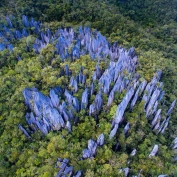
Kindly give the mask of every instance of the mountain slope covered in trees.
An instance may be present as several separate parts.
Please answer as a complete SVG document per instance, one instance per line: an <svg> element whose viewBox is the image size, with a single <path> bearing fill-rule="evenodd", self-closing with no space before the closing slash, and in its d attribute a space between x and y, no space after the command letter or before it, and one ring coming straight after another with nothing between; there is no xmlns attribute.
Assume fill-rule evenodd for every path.
<svg viewBox="0 0 177 177"><path fill-rule="evenodd" d="M46 96L50 94L50 89L60 86L70 89L70 76L60 74L65 70L67 64L75 78L83 67L82 74L87 76L86 85L90 85L98 60L92 60L91 55L84 55L72 63L70 60L62 61L62 57L55 53L55 45L49 44L39 52L35 52L32 48L38 34L33 33L34 28L26 27L29 36L24 36L18 39L14 38L11 42L14 46L13 51L5 50L0 51L0 118L1 122L0 133L0 176L55 176L60 169L55 167L58 158L69 158L69 164L73 166L75 171L82 170L82 176L124 176L124 174L119 172L121 168L129 167L130 171L129 176L136 175L141 171L141 176L157 176L161 174L166 174L173 176L177 175L177 169L174 160L176 153L170 146L177 135L176 106L174 108L167 128L163 134L152 131L150 126L151 120L146 119L143 102L139 99L136 105L131 111L127 109L124 115L124 122L119 128L116 136L112 139L108 138L111 128L111 122L115 114L117 107L122 101L128 90L124 89L122 93L117 93L114 95L115 99L109 108L104 106L97 117L88 114L88 110L82 110L76 113L75 117L79 118L78 125L73 122L71 134L65 129L58 131L51 131L45 136L39 131L33 131L29 126L25 118L26 113L29 112L29 107L25 105L25 100L23 96L23 89L35 87ZM27 15L28 19L34 18L42 23L41 28L44 32L49 28L53 34L57 29L73 27L74 31L78 31L80 26L85 26L90 27L93 31L96 29L106 36L110 44L117 41L120 48L123 47L128 50L134 45L138 61L136 70L140 77L141 82L145 79L149 84L157 70L162 70L162 75L160 81L164 83L163 88L165 92L164 96L158 108L162 110L163 119L171 104L177 97L177 14L176 0L168 1L164 0L160 1L121 0L117 1L112 0L108 1L97 1L77 0L78 1L45 0L37 1L29 0L24 1L4 0L0 2L0 31L4 31L4 24L9 27L6 20L6 14L10 18L14 27L11 31L14 33L16 29L23 31L22 15ZM89 139L96 140L102 132L105 136L105 146L97 148L96 154L93 159L80 160L82 157L82 152L87 146ZM98 61L102 72L109 67L109 58ZM93 104L99 89L98 81L95 81L95 90L93 95L89 99L89 104ZM81 83L78 87L80 89L74 95L80 102L85 88ZM159 150L157 156L150 158L148 156L155 144L159 144ZM19 124L23 126L32 138L26 138L22 131L18 127ZM124 133L124 127L126 122L130 122L130 130L126 136ZM108 98L108 94L102 94L103 101L103 105L107 104ZM129 155L135 147L138 153L134 156ZM112 81L109 88L113 88L114 84ZM130 75L124 73L128 79L130 79ZM0 39L2 44L3 39L1 35ZM116 149L117 143L119 143L118 149ZM7 36L11 38L7 31Z"/></svg>

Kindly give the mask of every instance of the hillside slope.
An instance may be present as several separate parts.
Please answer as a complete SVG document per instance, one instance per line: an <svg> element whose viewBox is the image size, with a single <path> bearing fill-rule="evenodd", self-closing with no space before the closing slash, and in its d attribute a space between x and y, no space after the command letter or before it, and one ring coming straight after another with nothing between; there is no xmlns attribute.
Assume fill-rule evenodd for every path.
<svg viewBox="0 0 177 177"><path fill-rule="evenodd" d="M162 174L175 175L177 170L174 162L175 152L171 145L177 135L176 106L171 114L169 110L171 103L177 98L177 71L176 16L175 0L169 3L164 0L160 2L136 1L72 1L48 0L35 2L31 0L23 1L4 1L0 2L1 19L0 24L1 37L0 65L0 114L1 126L0 131L1 135L0 140L1 144L0 159L0 176L56 176L59 169L55 167L58 158L69 158L69 165L74 166L74 172L82 170L82 176L124 176L120 169L125 170L126 166L130 168L129 176L136 175L141 171L141 176L156 176ZM83 100L83 108L74 113L74 117L80 119L72 122L72 131L68 134L69 124L66 129L50 128L54 131L41 132L37 122L37 129L28 125L25 116L27 112L34 111L23 95L24 88L35 88L32 93L39 94L43 98L51 95L50 91L58 86L68 90L71 95L79 100L79 106ZM159 102L158 109L147 119L149 113L144 112L143 94L139 96L136 106L131 111L129 103L125 109L124 120L120 125L114 138L110 139L110 133L115 130L116 124L111 130L111 123L115 116L119 106L129 92L130 87L134 87L136 91L141 82L145 80L149 83L157 76L155 72L162 70L162 76L158 79L153 90L160 94L164 91L163 99ZM111 91L114 87L115 81L110 81L110 90L103 90L100 97L100 82L98 78L106 72L111 73L110 67L116 67L109 60L116 62L120 60L121 52L134 58L136 53L138 60L134 69L123 70L122 74L124 82L130 81L127 87L123 87L121 92L116 92L112 103L108 106L108 102ZM95 29L101 32L101 44L95 44L92 51L86 52L78 56L78 50L74 46L78 47L79 26L87 26L91 28L91 38L98 35ZM72 26L75 34L72 41L67 48L69 55L63 58L60 48L63 43L57 39L62 36L60 31L56 37L47 39L49 35L48 27L53 37L57 30L66 28L69 32ZM95 140L103 133L104 137L104 146L98 146L93 158L86 158L81 161L83 149L87 148L88 139ZM161 108L161 123L168 123L164 133L159 133L151 130L151 122ZM94 91L87 99L83 97L83 93L87 93L87 87L90 94L94 71L100 71L100 75L94 82ZM102 100L102 107L90 114L90 105L98 104L97 99ZM157 143L159 150L156 157L150 158L148 156ZM81 82L76 79L78 88L71 84L76 83L71 77L77 78L78 74L87 80ZM103 45L107 46L101 51L99 57L93 52L98 52L96 46ZM57 93L60 98L60 104L68 98L63 90L61 96ZM24 13L35 25L31 26L24 23L25 18ZM114 52L118 50L118 58L111 59L110 51ZM26 129L30 137L26 138L20 124ZM135 148L138 153L134 156L129 155ZM13 25L11 28L6 16L7 13ZM131 46L135 46L135 53L130 54ZM125 133L125 126L130 127L129 131ZM23 31L22 37L16 30ZM138 75L139 82L133 82ZM42 22L34 22L31 17ZM40 26L40 29L36 28L35 24ZM109 49L110 54L104 54ZM6 42L3 35L9 40ZM2 44L5 40L5 49ZM70 110L67 104L66 111ZM41 44L36 38L46 45ZM118 40L118 46L114 42ZM67 65L70 73L67 73ZM150 93L151 99L154 93ZM104 35L108 38L105 41ZM35 103L35 99L30 100Z"/></svg>

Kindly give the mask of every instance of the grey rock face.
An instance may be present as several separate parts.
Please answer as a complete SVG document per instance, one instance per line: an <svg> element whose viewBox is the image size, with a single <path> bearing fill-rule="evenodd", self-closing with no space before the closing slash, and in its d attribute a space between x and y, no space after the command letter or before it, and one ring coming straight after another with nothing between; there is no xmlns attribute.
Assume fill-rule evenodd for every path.
<svg viewBox="0 0 177 177"><path fill-rule="evenodd" d="M177 148L177 136L172 143L172 148L175 149Z"/></svg>
<svg viewBox="0 0 177 177"><path fill-rule="evenodd" d="M86 88L82 95L81 109L86 109L88 105L88 89Z"/></svg>
<svg viewBox="0 0 177 177"><path fill-rule="evenodd" d="M122 87L123 88L124 88L123 83L123 79L124 81L123 75L119 75L117 80L113 88L113 91L119 91L120 93Z"/></svg>
<svg viewBox="0 0 177 177"><path fill-rule="evenodd" d="M74 90L75 94L78 90L78 86L77 81L73 78L75 77L71 77L69 87L74 88Z"/></svg>
<svg viewBox="0 0 177 177"><path fill-rule="evenodd" d="M81 177L82 173L81 171L74 172L74 168L73 166L69 166L69 161L68 159L64 159L58 158L58 159L57 163L56 168L60 168L60 171L57 173L56 177L61 177L65 176L72 177Z"/></svg>
<svg viewBox="0 0 177 177"><path fill-rule="evenodd" d="M127 177L129 173L130 169L127 167L125 168L123 168L119 170L119 174L120 173L124 172L125 177Z"/></svg>
<svg viewBox="0 0 177 177"><path fill-rule="evenodd" d="M157 100L154 105L149 112L149 115L153 115L157 110L158 104L159 104L158 100Z"/></svg>
<svg viewBox="0 0 177 177"><path fill-rule="evenodd" d="M94 154L95 155L96 152L97 144L94 140L90 139L88 142L88 148L90 151L93 157Z"/></svg>
<svg viewBox="0 0 177 177"><path fill-rule="evenodd" d="M71 132L72 128L70 121L67 121L66 126L66 130L67 128L68 132Z"/></svg>
<svg viewBox="0 0 177 177"><path fill-rule="evenodd" d="M120 124L115 124L113 129L111 131L109 137L110 139L114 137L118 129L119 125Z"/></svg>
<svg viewBox="0 0 177 177"><path fill-rule="evenodd" d="M114 117L114 122L118 124L121 122L122 118L126 108L127 108L127 106L132 97L134 93L134 89L132 88L130 88L130 89L126 94L122 101L118 106L116 113Z"/></svg>
<svg viewBox="0 0 177 177"><path fill-rule="evenodd" d="M72 104L73 97L66 89L64 93L64 94L68 103L71 104Z"/></svg>
<svg viewBox="0 0 177 177"><path fill-rule="evenodd" d="M125 176L126 177L128 176L130 169L128 167L123 169Z"/></svg>
<svg viewBox="0 0 177 177"><path fill-rule="evenodd" d="M31 114L27 113L26 117L27 121L31 128L36 132L37 128L41 130L43 134L47 134L50 130L60 130L60 129L65 127L66 122L67 122L67 126L66 126L70 132L71 127L69 125L69 118L70 120L69 114L66 109L66 104L64 101L60 106L59 103L59 98L57 94L56 95L57 89L51 89L50 91L50 95L51 99L45 96L36 89L32 88L33 89L25 89L23 92L25 97L25 101L28 106L31 110ZM72 101L73 97L71 96L69 92L65 91L65 95L68 102L72 103ZM58 111L59 108L59 113ZM34 112L35 114L32 113Z"/></svg>
<svg viewBox="0 0 177 177"><path fill-rule="evenodd" d="M168 125L170 118L170 117L167 118L165 118L158 129L158 133L162 133L162 129L163 130L163 134L165 130Z"/></svg>
<svg viewBox="0 0 177 177"><path fill-rule="evenodd" d="M149 158L153 157L154 156L155 156L158 151L158 145L154 145L153 149L149 155Z"/></svg>
<svg viewBox="0 0 177 177"><path fill-rule="evenodd" d="M141 169L137 177L141 177L141 175L142 169Z"/></svg>
<svg viewBox="0 0 177 177"><path fill-rule="evenodd" d="M86 158L84 159L88 158L92 158L94 156L96 152L97 144L94 140L90 139L88 142L88 149L84 149L83 154L83 158Z"/></svg>
<svg viewBox="0 0 177 177"><path fill-rule="evenodd" d="M52 88L50 91L50 95L51 101L53 105L53 106L57 108L59 105L59 97L58 96Z"/></svg>
<svg viewBox="0 0 177 177"><path fill-rule="evenodd" d="M84 148L82 157L85 159L92 157L92 155L89 149L85 149Z"/></svg>
<svg viewBox="0 0 177 177"><path fill-rule="evenodd" d="M107 106L109 106L107 107L111 106L112 103L114 99L114 90L112 90L109 95Z"/></svg>
<svg viewBox="0 0 177 177"><path fill-rule="evenodd" d="M160 121L160 117L161 109L159 109L156 113L154 118L153 119L151 123L152 127L154 127L157 123L158 122Z"/></svg>
<svg viewBox="0 0 177 177"><path fill-rule="evenodd" d="M135 94L130 106L130 109L132 109L136 103L140 94L144 91L145 86L147 85L147 81L146 80L142 82L139 86Z"/></svg>
<svg viewBox="0 0 177 177"><path fill-rule="evenodd" d="M103 133L99 135L97 139L97 145L99 146L103 146L104 144L104 134Z"/></svg>
<svg viewBox="0 0 177 177"><path fill-rule="evenodd" d="M96 153L96 150L98 146L103 146L104 144L104 135L103 133L99 135L97 139L97 141L91 140L93 139L88 140L88 149L84 149L82 155L82 156L84 159L91 158L91 160Z"/></svg>
<svg viewBox="0 0 177 177"><path fill-rule="evenodd" d="M72 101L73 105L77 112L81 111L80 110L79 102L77 98L75 97L74 96Z"/></svg>
<svg viewBox="0 0 177 177"><path fill-rule="evenodd" d="M171 114L173 109L174 109L176 102L176 98L172 103L167 113L167 115L170 115Z"/></svg>
<svg viewBox="0 0 177 177"><path fill-rule="evenodd" d="M162 73L162 71L157 71L155 75L151 81L146 87L145 92L143 96L143 99L142 99L145 103L144 107L146 107L150 99L151 95L153 92L153 91L156 87L157 82L159 81ZM158 92L154 94L154 97L152 101L154 102L153 100L158 96L156 95L160 96L159 95L158 91L155 92Z"/></svg>
<svg viewBox="0 0 177 177"><path fill-rule="evenodd" d="M95 104L94 103L90 105L89 109L89 113L90 117L92 115L96 112Z"/></svg>
<svg viewBox="0 0 177 177"><path fill-rule="evenodd" d="M82 173L83 172L79 171L72 177L81 177Z"/></svg>
<svg viewBox="0 0 177 177"><path fill-rule="evenodd" d="M95 98L94 104L97 112L99 112L101 109L103 104L103 100L101 96L101 93L98 93Z"/></svg>
<svg viewBox="0 0 177 177"><path fill-rule="evenodd" d="M96 72L95 70L96 74L96 78L99 79L101 76L101 70L99 66L100 65L96 65Z"/></svg>
<svg viewBox="0 0 177 177"><path fill-rule="evenodd" d="M160 126L160 122L158 121L153 130L153 131L157 131L158 130Z"/></svg>
<svg viewBox="0 0 177 177"><path fill-rule="evenodd" d="M160 132L163 134L165 131L169 123L170 120L170 116L169 119L168 117L165 123Z"/></svg>
<svg viewBox="0 0 177 177"><path fill-rule="evenodd" d="M113 119L114 124L115 124L113 129L111 131L109 137L112 138L114 137L117 131L119 124L123 119L123 116L128 104L130 101L134 93L134 87L131 87L127 92L121 103L119 104L117 108L116 113L114 116L114 121ZM128 124L126 128L126 131L128 131L129 127L128 128L129 124Z"/></svg>
<svg viewBox="0 0 177 177"><path fill-rule="evenodd" d="M31 139L31 137L28 133L22 126L22 125L19 124L18 126L20 130L21 129L23 133L24 133L26 137Z"/></svg>
<svg viewBox="0 0 177 177"><path fill-rule="evenodd" d="M124 128L124 134L126 135L127 134L129 129L130 129L130 123L128 122Z"/></svg>
<svg viewBox="0 0 177 177"><path fill-rule="evenodd" d="M135 156L137 151L135 148L131 153L130 156Z"/></svg>
<svg viewBox="0 0 177 177"><path fill-rule="evenodd" d="M151 109L152 109L154 104L158 98L160 94L160 92L157 88L153 93L147 106L146 111L146 116L147 118L150 114L149 113Z"/></svg>
<svg viewBox="0 0 177 177"><path fill-rule="evenodd" d="M91 87L90 91L91 89L91 95L93 95L94 91L94 83L92 81Z"/></svg>

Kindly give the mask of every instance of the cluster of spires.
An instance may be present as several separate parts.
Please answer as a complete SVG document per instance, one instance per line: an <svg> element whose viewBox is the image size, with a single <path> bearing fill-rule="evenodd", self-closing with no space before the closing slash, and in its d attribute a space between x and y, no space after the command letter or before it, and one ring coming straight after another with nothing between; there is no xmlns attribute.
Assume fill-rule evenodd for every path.
<svg viewBox="0 0 177 177"><path fill-rule="evenodd" d="M82 28L81 26L76 32L71 28L59 29L53 33L50 29L44 30L43 28L43 24L38 21L36 21L32 18L28 20L27 16L23 15L21 20L21 24L13 24L10 17L6 16L7 25L0 24L1 29L0 32L1 43L0 41L0 51L7 49L12 53L14 48L13 41L15 40L19 40L30 35L36 34L37 37L32 46L26 42L26 52L31 51L30 48L34 50L36 54L39 54L41 50L49 44L55 45L55 54L60 56L63 62L67 59L74 61L79 58L83 55L89 54L92 59L96 59L99 61L102 59L108 58L113 61L119 59L119 52L118 43L114 43L112 46L107 40L106 37L102 36L100 32L96 31L96 30L92 32L90 28L86 27ZM21 29L15 29L15 27L22 25ZM20 60L22 56L18 56L17 59ZM16 17L12 17L13 20Z"/></svg>
<svg viewBox="0 0 177 177"><path fill-rule="evenodd" d="M132 60L134 59L130 56L130 52L119 48L120 61L115 62L111 61L107 69L103 73L100 68L97 64L96 69L93 75L96 75L96 78L91 81L89 88L86 84L86 77L83 73L81 67L80 73L75 78L71 75L72 71L70 72L68 65L65 65L63 75L70 77L69 90L65 88L59 87L50 90L50 94L49 97L44 95L35 88L28 88L24 89L23 93L25 100L26 104L31 111L31 112L26 114L26 118L30 126L33 130L40 129L45 135L51 130L59 130L62 128L67 128L70 133L71 129L71 121L77 119L74 116L76 112L85 109L85 110L89 109L89 115L92 116L98 115L101 110L103 105L102 93L109 95L111 82L114 82L115 84L111 92L120 92L124 89L126 89L127 85L132 81L134 77L131 73L135 68L135 64ZM91 95L95 92L95 88L94 81L98 80L100 87L98 92L93 103L89 106L89 99ZM82 95L81 101L76 97L72 95L78 91L78 84L82 84L85 89ZM123 73L126 69L129 74L131 80L127 80L129 79ZM65 99L61 103L61 98ZM108 104L111 104L110 100L108 100ZM130 63L133 68L134 69L130 68ZM120 78L119 76L115 77L120 73ZM114 95L112 101L112 103L114 99ZM119 79L122 78L122 80Z"/></svg>
<svg viewBox="0 0 177 177"><path fill-rule="evenodd" d="M161 115L161 109L158 109L158 106L163 97L164 93L162 89L163 83L159 83L162 72L158 70L149 84L146 80L140 81L139 76L136 72L136 68L138 61L133 48L127 51L119 46L115 43L112 45L109 44L105 37L96 31L92 32L89 28L85 27L84 28L80 27L78 31L74 32L72 28L64 29L60 29L53 33L48 29L44 32L41 28L42 24L34 20L33 18L29 21L26 15L22 17L23 30L14 30L14 26L8 16L6 18L8 26L1 26L0 36L1 40L0 47L0 51L7 49L13 53L13 39L18 40L34 33L38 36L32 46L34 50L37 54L50 43L51 44L55 45L55 54L60 55L62 61L69 59L73 61L83 55L89 54L92 59L110 59L110 63L108 67L105 71L102 71L98 63L92 77L92 81L88 87L86 84L86 77L82 72L82 67L78 76L74 78L71 71L67 65L65 65L65 73L70 79L69 87L73 89L69 90L61 87L56 87L50 90L50 93L49 97L44 95L35 88L26 88L23 92L26 104L30 111L26 116L27 121L33 131L40 130L44 134L46 134L53 129L57 131L63 128L67 128L68 132L72 131L72 122L76 122L75 113L83 109L88 110L90 116L100 115L98 113L102 110L103 104L102 93L107 94L108 98L107 107L110 107L114 99L114 94L117 92L121 93L123 90L127 90L126 94L122 101L118 106L112 122L112 126L109 137L113 138L116 134L119 127L123 121L124 113L129 107L130 111L135 105L138 99L144 101L144 107L146 118L153 117L151 124L152 129L158 133L164 133L169 123L172 111L175 106L176 100L174 100L166 114L164 120ZM96 153L96 147L100 144L91 139L88 143L88 149L83 150L83 158L93 158ZM94 81L98 79L99 86L99 90L93 103L89 105L89 97L95 93ZM78 92L79 88L77 84L81 83L85 88L80 102L78 98L73 96L73 94ZM156 143L149 155L150 158L156 155L158 151L158 146ZM127 122L124 128L124 134L127 134L131 126L129 122ZM27 137L31 138L28 132L20 124L19 127ZM176 149L177 145L176 140L174 140L172 148ZM130 155L133 156L137 153L135 148ZM128 167L123 170L127 175ZM29 47L27 43L27 51L29 51ZM110 87L111 83L113 83L113 88ZM61 98L65 99L61 102Z"/></svg>
<svg viewBox="0 0 177 177"><path fill-rule="evenodd" d="M70 87L74 87L70 91L61 87L57 87L50 90L50 96L46 97L35 88L30 89L26 89L23 91L26 103L32 112L26 116L29 124L38 128L45 134L52 129L54 130L58 130L62 128L67 128L70 133L71 129L71 120L75 120L74 113L84 109L86 110L89 109L89 115L93 116L101 111L103 104L102 94L105 93L110 97L110 94L117 91L120 93L126 88L127 92L121 103L118 105L117 110L112 122L112 128L109 137L112 138L115 136L117 131L123 120L124 113L128 107L131 109L133 108L139 98L141 98L144 103L144 111L148 120L150 116L153 117L151 122L153 130L156 125L160 124L158 131L158 133L163 133L167 127L169 119L165 118L164 120L160 122L160 119L156 118L160 115L160 111L157 108L158 103L161 101L164 93L162 89L162 83L159 83L160 77L162 73L161 71L157 71L151 82L147 84L147 81L139 81L139 75L135 73L131 73L134 69L128 69L120 64L118 64L119 60L116 62L111 61L109 67L103 72L100 68L98 64L93 74L92 81L93 80L88 88L85 83L86 78L82 81L85 76L83 74L81 68L79 75L74 78L69 72L69 67L66 65L64 70L66 75L70 77ZM97 142L91 139L88 142L88 149L83 150L83 160L87 158L93 158L96 154L96 150L97 146L99 146ZM97 94L93 103L89 106L89 97L95 92L94 87L94 81L98 79L99 86L99 90ZM77 98L72 95L79 90L78 83L82 83L85 88L83 92L82 97L80 103ZM155 145L149 155L149 159L150 158L156 155L158 151L158 145ZM177 100L174 100L166 114L168 118L171 114ZM129 55L127 51L120 49L120 56L123 55L132 60L131 56ZM126 135L131 127L130 123L128 121L124 129L124 134ZM41 123L45 128L44 124L49 126L44 130L48 130L44 132L42 126L38 124ZM108 101L107 106L110 106L114 99L114 95L111 103L109 98ZM136 155L136 149L134 149L130 155L131 156ZM65 99L61 104L60 102L60 98L64 95ZM110 82L115 82L111 91L110 87ZM117 66L124 69L116 72ZM40 116L36 117L34 122L33 115ZM124 74L123 71L127 71L128 74ZM39 110L43 110L40 115ZM118 73L117 79L115 73ZM136 67L136 63L134 63L134 67ZM32 114L32 118L28 116ZM49 116L46 119L45 115ZM48 111L45 113L47 107ZM48 112L52 112L49 115ZM56 112L56 114L52 114ZM125 172L128 170L124 170ZM38 117L42 116L41 118Z"/></svg>
<svg viewBox="0 0 177 177"><path fill-rule="evenodd" d="M69 166L69 160L65 158L66 159L58 158L57 161L56 168L60 168L60 170L57 174L56 177L67 177L65 176L70 177L81 177L82 173L81 171L74 172L74 168L73 166Z"/></svg>
<svg viewBox="0 0 177 177"><path fill-rule="evenodd" d="M93 139L88 140L88 149L84 149L83 152L83 156L82 154L83 159L92 158L95 156L97 147L105 145L104 144L104 135L103 133L99 135L97 139L97 141L91 140Z"/></svg>
<svg viewBox="0 0 177 177"><path fill-rule="evenodd" d="M143 93L142 100L144 103L145 112L147 120L150 116L153 116L153 120L151 121L151 125L153 129L153 131L156 131L163 134L168 125L170 118L170 114L171 114L176 102L176 100L174 100L166 114L166 118L163 120L161 120L161 109L157 109L159 103L162 99L164 94L164 92L162 89L163 82L159 83L161 84L158 83L160 79L162 72L163 71L157 71L150 83L147 84L147 80L146 82L145 80L139 84L139 80L134 79L133 81L133 85L129 88L125 96L122 101L118 106L116 112L116 113L112 122L112 130L110 134L110 138L114 137L117 131L119 126L123 120L125 110L127 109L129 104L130 104L130 109L132 109L136 103L139 97L141 98L141 96ZM126 130L130 127L128 123L125 128Z"/></svg>
<svg viewBox="0 0 177 177"><path fill-rule="evenodd" d="M1 24L0 25L0 40L1 38L0 47L0 51L7 49L11 52L13 52L14 47L13 42L15 40L19 40L24 37L26 37L30 35L30 33L33 34L38 34L40 31L40 22L35 21L34 18L31 18L30 22L27 17L24 14L22 17L22 21L21 25L24 27L21 29L16 29L15 30L15 26L19 26L19 28L20 28L20 25L17 21L16 24L15 23L14 25L9 17L10 16L6 16L7 25ZM16 17L12 17L13 19Z"/></svg>

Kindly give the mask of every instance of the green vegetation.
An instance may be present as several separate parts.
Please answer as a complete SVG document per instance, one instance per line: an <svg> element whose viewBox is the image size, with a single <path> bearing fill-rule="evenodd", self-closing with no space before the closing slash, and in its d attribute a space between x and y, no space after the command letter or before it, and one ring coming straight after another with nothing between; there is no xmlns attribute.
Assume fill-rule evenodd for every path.
<svg viewBox="0 0 177 177"><path fill-rule="evenodd" d="M38 55L31 51L26 53L26 43L32 44L36 36L31 36L22 39L14 43L15 48L13 53L6 50L0 52L0 119L1 123L0 130L0 176L8 177L31 177L35 176L44 177L48 177L56 175L58 171L55 167L57 158L69 158L75 170L83 170L83 174L88 177L95 176L106 176L116 177L120 168L127 166L127 161L131 160L130 171L130 175L138 174L141 169L143 170L141 176L153 177L163 173L173 176L177 175L177 169L176 165L173 161L174 153L170 148L170 144L177 135L177 112L175 108L171 117L169 125L164 135L153 133L145 116L142 103L138 103L131 112L126 111L125 119L130 122L132 126L127 139L123 133L123 126L119 128L118 132L116 137L110 141L108 136L111 126L110 122L115 112L116 107L120 102L124 95L124 93L117 95L110 109L104 109L99 116L99 127L91 116L87 116L83 110L77 114L80 120L78 125L73 126L71 134L69 134L64 130L57 132L51 132L44 137L39 131L31 135L33 139L27 139L23 133L18 129L18 124L22 124L28 131L29 129L25 119L25 115L27 108L24 103L24 99L22 94L22 90L27 87L36 87L42 92L47 95L52 87L60 85L68 85L69 81L68 76L58 77L64 65L68 64L74 74L78 74L80 66L84 66L84 73L88 76L87 80L88 84L96 64L87 56L82 56L80 59L73 63L68 62L62 63L60 58L54 54L54 49L52 45L49 45ZM60 0L28 0L24 1L18 0L0 0L0 13L1 21L4 22L5 18L3 14L10 14L18 17L19 22L23 14L41 21L45 29L49 27L54 31L61 27L68 27L72 26L76 29L81 25L85 25L98 30L108 38L110 42L118 41L121 46L128 48L134 46L139 60L138 73L149 82L157 69L162 69L163 73L161 81L164 82L164 88L165 92L163 109L165 113L171 103L177 96L177 1L173 0L169 1L165 0L160 1L154 0L130 0L118 1L112 0L108 1L98 0L68 0L64 1ZM92 160L88 159L83 161L79 161L82 155L82 151L87 145L87 141L91 138L96 139L98 135L103 132L106 136L105 141L105 146L97 149L96 157ZM151 159L147 158L149 153L156 142L158 142L160 148L157 156ZM135 147L137 147L138 154L132 158L128 156ZM120 149L116 152L112 150L116 143L118 139L120 144ZM20 54L24 60L19 61L15 58ZM101 62L102 68L106 68L107 63ZM108 97L104 96L102 100L106 103ZM76 96L81 97L82 92L78 92Z"/></svg>

